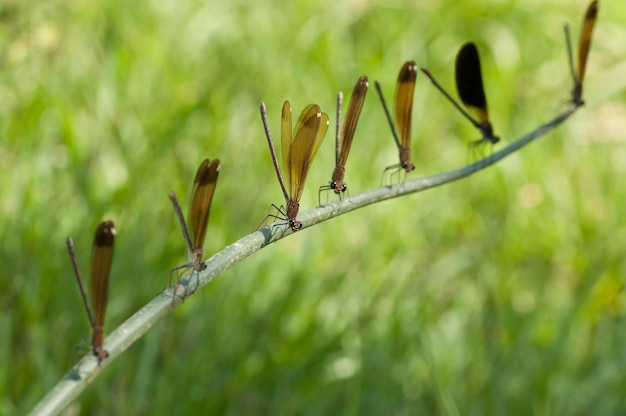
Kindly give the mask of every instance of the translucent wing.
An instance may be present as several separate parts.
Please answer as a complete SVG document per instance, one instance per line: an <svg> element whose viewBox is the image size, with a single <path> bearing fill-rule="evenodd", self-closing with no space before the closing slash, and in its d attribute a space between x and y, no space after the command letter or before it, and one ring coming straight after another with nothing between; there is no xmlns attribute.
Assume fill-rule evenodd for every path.
<svg viewBox="0 0 626 416"><path fill-rule="evenodd" d="M313 104L309 104L302 112L296 124L290 149L289 150L288 186L290 198L296 201L300 200L308 171L317 152L326 134L329 124L329 119L327 113L322 113L318 105Z"/></svg>
<svg viewBox="0 0 626 416"><path fill-rule="evenodd" d="M289 101L285 101L282 108L281 123L281 155L283 162L283 171L289 176L289 149L291 148L292 136L292 112L291 107Z"/></svg>
<svg viewBox="0 0 626 416"><path fill-rule="evenodd" d="M367 92L368 86L368 78L365 76L361 76L358 80L353 90L350 100L346 117L343 126L340 144L340 151L336 163L339 166L345 166L360 115Z"/></svg>

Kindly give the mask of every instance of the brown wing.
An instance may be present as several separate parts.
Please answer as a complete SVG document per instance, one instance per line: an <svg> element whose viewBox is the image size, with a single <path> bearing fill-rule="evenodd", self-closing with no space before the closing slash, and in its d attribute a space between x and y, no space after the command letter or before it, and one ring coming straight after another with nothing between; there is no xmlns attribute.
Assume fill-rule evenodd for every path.
<svg viewBox="0 0 626 416"><path fill-rule="evenodd" d="M210 209L219 173L220 163L218 159L211 161L205 159L198 168L194 182L192 192L191 202L189 206L188 219L193 246L194 249L202 248L205 240Z"/></svg>
<svg viewBox="0 0 626 416"><path fill-rule="evenodd" d="M325 136L329 126L329 119L327 113L322 113L320 107L315 104L309 104L302 112L296 124L291 145L289 152L288 184L289 194L290 198L296 201L300 200L308 171L317 152Z"/></svg>
<svg viewBox="0 0 626 416"><path fill-rule="evenodd" d="M343 126L340 144L340 151L336 161L336 166L345 166L351 146L356 128L368 89L368 78L365 76L361 76L358 80L353 90L350 100L346 117Z"/></svg>
<svg viewBox="0 0 626 416"><path fill-rule="evenodd" d="M417 67L414 61L406 61L402 67L398 76L396 90L396 104L395 108L396 112L396 126L398 130L400 141L399 145L403 148L410 148L411 136L411 126L414 91L417 71Z"/></svg>
<svg viewBox="0 0 626 416"><path fill-rule="evenodd" d="M582 84L584 77L586 68L586 64L590 47L593 29L596 20L598 9L598 1L592 1L587 10L585 16L579 42L578 57L578 77L577 82Z"/></svg>
<svg viewBox="0 0 626 416"><path fill-rule="evenodd" d="M94 309L94 323L97 328L103 328L108 298L108 286L110 270L113 256L114 240L116 232L114 225L112 221L104 221L98 227L95 234L92 252L91 287L92 300Z"/></svg>

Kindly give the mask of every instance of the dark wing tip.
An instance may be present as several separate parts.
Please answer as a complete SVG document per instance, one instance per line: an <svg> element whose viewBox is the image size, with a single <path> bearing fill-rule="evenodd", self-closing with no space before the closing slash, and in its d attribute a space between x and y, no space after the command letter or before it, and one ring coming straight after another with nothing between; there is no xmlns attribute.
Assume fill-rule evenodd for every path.
<svg viewBox="0 0 626 416"><path fill-rule="evenodd" d="M96 231L94 239L94 246L107 247L112 247L114 242L114 238L116 233L116 230L112 221L109 220L101 222Z"/></svg>
<svg viewBox="0 0 626 416"><path fill-rule="evenodd" d="M416 79L417 67L415 61L406 61L403 65L399 73L397 81L400 83L405 82L412 82Z"/></svg>
<svg viewBox="0 0 626 416"><path fill-rule="evenodd" d="M595 0L590 3L585 16L585 19L595 19L597 15L598 9L598 2L599 1Z"/></svg>

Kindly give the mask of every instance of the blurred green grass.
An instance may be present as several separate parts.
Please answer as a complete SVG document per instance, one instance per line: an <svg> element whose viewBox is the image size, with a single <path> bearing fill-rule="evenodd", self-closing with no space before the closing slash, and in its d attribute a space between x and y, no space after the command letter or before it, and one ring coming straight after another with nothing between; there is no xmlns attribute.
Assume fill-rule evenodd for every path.
<svg viewBox="0 0 626 416"><path fill-rule="evenodd" d="M418 195L380 203L301 232L234 267L160 323L104 372L71 408L68 414L272 413L277 414L617 414L626 411L623 390L626 368L624 306L626 192L622 184L626 168L623 46L625 9L602 1L585 84L586 107L565 126L493 168L462 181ZM258 115L258 102L266 101L271 129L278 131L281 101L288 98L296 109L314 101L333 117L336 91L348 94L359 74L379 80L391 99L397 72L404 60L415 59L452 91L454 54L465 40L478 43L495 132L507 143L556 114L571 89L561 25L569 21L576 40L586 2L499 2L419 4L415 2L190 2L53 2L40 3L8 1L0 5L0 167L0 246L0 414L20 414L30 409L80 357L74 348L90 335L64 244L67 234L74 237L81 266L87 270L93 229L102 218L114 219L118 232L106 328L112 330L164 288L170 268L186 260L185 248L166 193L173 188L186 206L195 170L203 157L222 159L222 170L213 205L205 252L211 254L255 229L272 203L282 203ZM476 131L419 75L414 108L413 158L420 176L455 168L468 160L465 142L476 138ZM369 92L347 168L346 180L352 193L378 185L382 169L398 157L374 90ZM316 205L317 187L328 182L334 161L333 140L329 134L312 169L302 202L303 209Z"/></svg>

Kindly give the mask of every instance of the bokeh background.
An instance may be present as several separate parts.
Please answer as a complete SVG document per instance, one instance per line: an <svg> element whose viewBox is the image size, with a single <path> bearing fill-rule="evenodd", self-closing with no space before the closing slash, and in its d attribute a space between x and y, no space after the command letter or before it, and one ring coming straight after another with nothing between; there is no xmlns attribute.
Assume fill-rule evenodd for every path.
<svg viewBox="0 0 626 416"><path fill-rule="evenodd" d="M330 1L65 1L29 2L6 0L0 10L0 415L21 414L32 408L76 362L90 333L65 246L65 236L73 235L81 267L87 274L94 228L103 219L113 219L118 229L106 327L109 333L163 289L170 269L186 260L185 246L166 193L173 188L186 208L195 171L203 157L222 159L205 248L208 256L256 229L271 203L282 204L258 113L259 101L266 101L271 128L278 134L281 103L288 98L297 111L310 102L318 103L334 119L336 92L348 95L359 75L367 74L372 82L346 171L351 194L379 185L382 169L397 161L397 153L372 83L378 79L391 100L398 68L409 58L428 69L454 94L454 56L463 42L473 39L479 47L492 121L506 144L562 111L572 86L563 39L563 23L570 22L576 45L587 1ZM626 412L626 335L624 293L626 270L626 128L625 87L626 8L619 2L601 2L585 84L586 107L556 131L491 168L453 184L368 207L308 229L268 247L229 270L162 321L102 373L65 414L581 414L612 415ZM468 162L467 144L478 133L418 74L414 108L413 153L417 177L456 168ZM329 134L312 168L302 201L303 209L317 205L317 187L328 182L334 166L333 135Z"/></svg>

